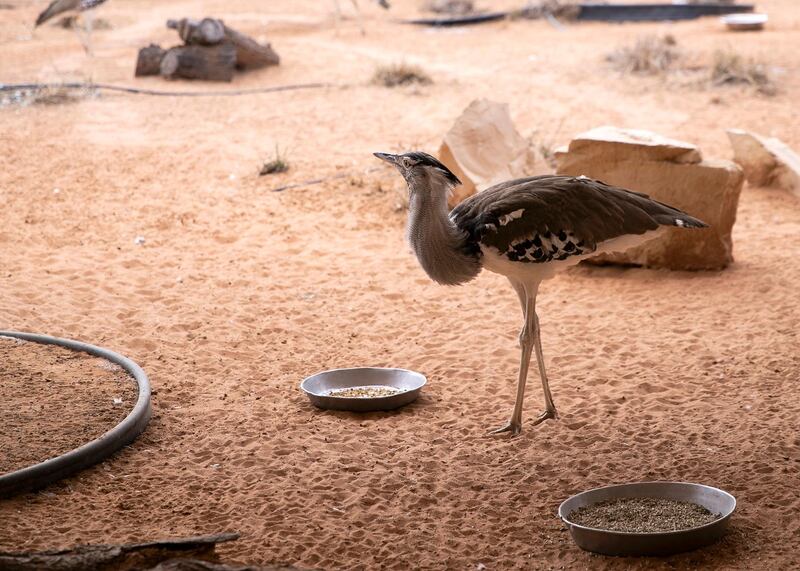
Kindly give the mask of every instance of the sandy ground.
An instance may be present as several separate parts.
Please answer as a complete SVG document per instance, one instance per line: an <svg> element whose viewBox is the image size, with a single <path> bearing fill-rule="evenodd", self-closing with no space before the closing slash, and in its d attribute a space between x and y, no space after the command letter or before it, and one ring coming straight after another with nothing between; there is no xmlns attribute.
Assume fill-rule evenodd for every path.
<svg viewBox="0 0 800 571"><path fill-rule="evenodd" d="M104 359L54 346L24 342L16 339L0 337L0 400L3 404L3 428L0 432L0 474L20 469L68 452L100 436L120 422L126 417L137 400L137 387L134 379L118 366Z"/></svg>
<svg viewBox="0 0 800 571"><path fill-rule="evenodd" d="M371 30L363 38L352 20L334 32L327 2L165 2L113 0L99 12L114 28L95 34L96 58L86 59L72 31L44 27L30 37L30 24L41 6L28 2L0 12L1 81L93 79L156 88L196 90L221 86L131 79L137 48L152 41L171 44L175 35L162 27L166 17L218 15L247 33L270 38L284 65L238 78L233 89L325 80L343 87L243 97L161 98L108 95L69 105L0 108L0 326L87 340L128 354L147 370L155 388L153 421L144 435L116 458L45 490L0 503L0 549L27 549L238 530L243 538L220 549L227 559L253 563L280 562L322 569L553 569L792 569L800 566L800 438L799 264L800 202L779 191L745 188L734 233L736 263L724 272L696 274L609 268L577 268L545 284L539 297L544 349L561 420L546 423L511 441L483 437L510 414L515 386L519 316L516 297L502 277L486 274L464 288L443 288L429 282L403 243L404 212L395 210L399 178L370 156L372 150L434 149L455 115L476 96L507 102L522 133L559 144L585 129L605 124L648 129L700 144L707 157L730 157L724 129L738 127L776 136L800 149L797 104L800 99L800 16L793 0L760 1L773 20L767 33L731 36L714 19L670 25L575 25L560 32L543 22L509 22L463 30L429 31L393 25L378 9L363 8ZM555 514L559 501L589 487L646 479L688 480L721 486L740 500L730 536L712 548L663 560L620 560L589 555L575 548ZM781 68L779 96L768 98L740 89L679 88L660 79L621 78L606 67L602 54L645 33L669 31L685 49L704 55L729 45ZM430 378L423 399L399 412L358 416L314 410L296 387L302 378L321 369L354 365L401 366L419 370ZM391 90L367 85L375 65L402 60L422 65L436 80L431 87ZM292 168L288 174L259 179L255 173L277 144L288 150ZM324 184L274 193L276 185L343 174ZM541 396L534 380L525 406L528 419L540 410ZM397 1L397 14L413 14L413 3Z"/></svg>

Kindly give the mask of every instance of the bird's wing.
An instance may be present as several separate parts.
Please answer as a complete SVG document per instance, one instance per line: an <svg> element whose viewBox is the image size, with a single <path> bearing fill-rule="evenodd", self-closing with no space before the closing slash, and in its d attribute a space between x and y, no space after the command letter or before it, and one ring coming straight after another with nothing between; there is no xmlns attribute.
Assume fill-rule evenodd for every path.
<svg viewBox="0 0 800 571"><path fill-rule="evenodd" d="M39 26L48 20L59 14L72 10L77 10L80 6L80 0L53 0L49 6L39 15L34 26Z"/></svg>
<svg viewBox="0 0 800 571"><path fill-rule="evenodd" d="M641 235L662 225L701 227L706 225L676 209L651 199L646 195L614 187L589 178L548 175L512 180L482 191L462 202L450 214L455 224L468 233L471 240L496 249L510 258L522 257L524 261L546 261L594 252L600 243L626 234Z"/></svg>

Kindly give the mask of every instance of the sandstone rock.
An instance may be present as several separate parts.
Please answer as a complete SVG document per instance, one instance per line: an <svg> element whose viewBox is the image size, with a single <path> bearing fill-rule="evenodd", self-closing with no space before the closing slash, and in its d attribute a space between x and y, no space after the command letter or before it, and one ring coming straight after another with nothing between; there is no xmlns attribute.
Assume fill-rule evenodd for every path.
<svg viewBox="0 0 800 571"><path fill-rule="evenodd" d="M478 191L503 181L532 174L535 162L535 155L528 142L517 131L510 117L507 105L480 99L472 102L463 112L445 136L437 157L460 178L463 185L455 189L454 196L450 199L451 207Z"/></svg>
<svg viewBox="0 0 800 571"><path fill-rule="evenodd" d="M578 153L602 147L604 155L613 160L633 160L640 159L655 161L661 160L677 163L699 163L702 159L700 151L696 146L685 142L667 138L655 133L643 130L629 129L622 129L610 126L602 126L581 134L574 138L568 146L568 153Z"/></svg>
<svg viewBox="0 0 800 571"><path fill-rule="evenodd" d="M768 138L742 130L727 130L728 136L734 151L734 161L743 168L746 179L751 185L773 187L788 190L800 197L800 156L780 140L776 138Z"/></svg>
<svg viewBox="0 0 800 571"><path fill-rule="evenodd" d="M653 198L679 208L709 224L709 228L697 230L669 228L664 235L626 252L597 256L588 261L593 263L635 265L676 270L724 269L733 260L731 235L743 181L742 169L730 161L703 160L700 150L691 144L662 137L654 133L603 127L580 135L571 142L566 150L560 149L556 155L559 174L584 175L618 186L647 194Z"/></svg>

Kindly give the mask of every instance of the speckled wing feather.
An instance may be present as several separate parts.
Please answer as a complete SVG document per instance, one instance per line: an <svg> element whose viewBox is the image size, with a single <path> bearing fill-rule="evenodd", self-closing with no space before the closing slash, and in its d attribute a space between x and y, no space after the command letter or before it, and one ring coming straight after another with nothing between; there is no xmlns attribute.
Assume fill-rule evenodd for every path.
<svg viewBox="0 0 800 571"><path fill-rule="evenodd" d="M589 178L548 175L508 181L485 190L469 198L453 209L450 216L454 223L468 234L471 242L496 249L513 261L541 262L594 252L600 243L628 234L639 235L663 225L687 227L705 227L704 223L674 208L651 199L646 195L614 187Z"/></svg>

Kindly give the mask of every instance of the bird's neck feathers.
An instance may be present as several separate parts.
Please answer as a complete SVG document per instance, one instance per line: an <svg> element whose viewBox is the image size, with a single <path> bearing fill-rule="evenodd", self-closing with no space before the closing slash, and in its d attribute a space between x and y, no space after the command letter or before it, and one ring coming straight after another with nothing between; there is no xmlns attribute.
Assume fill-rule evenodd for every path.
<svg viewBox="0 0 800 571"><path fill-rule="evenodd" d="M444 176L429 172L409 181L409 213L407 229L407 239L420 264L430 278L439 283L447 285L456 285L470 281L481 271L481 264L479 258L468 253L466 233L456 227L449 217L447 198L453 186Z"/></svg>

